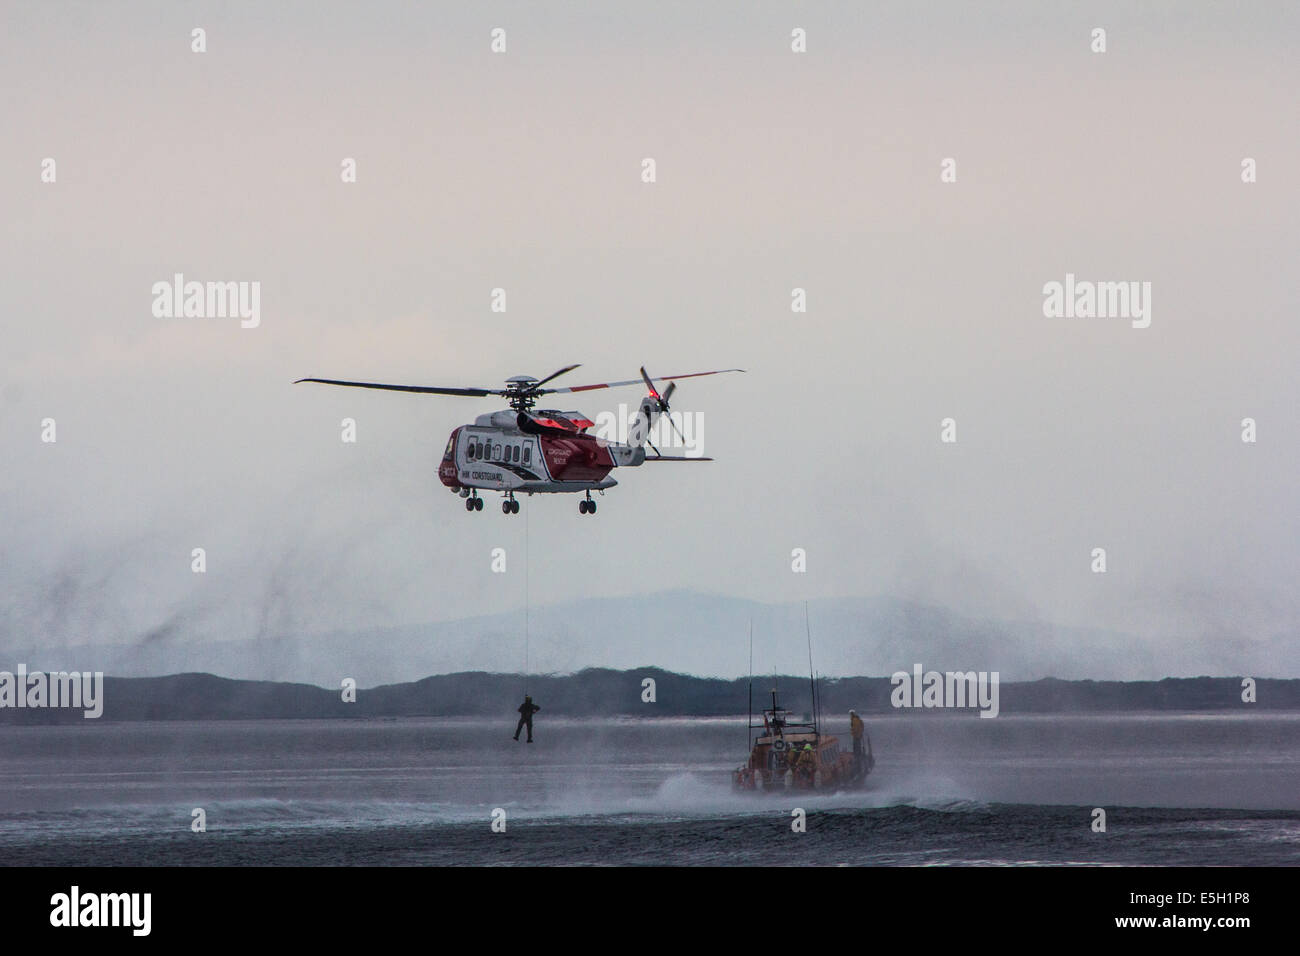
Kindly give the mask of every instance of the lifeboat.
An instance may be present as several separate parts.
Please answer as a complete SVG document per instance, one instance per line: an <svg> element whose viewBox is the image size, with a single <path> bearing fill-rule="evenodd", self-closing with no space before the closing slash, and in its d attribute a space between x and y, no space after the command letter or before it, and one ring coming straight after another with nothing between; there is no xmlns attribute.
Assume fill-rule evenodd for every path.
<svg viewBox="0 0 1300 956"><path fill-rule="evenodd" d="M733 787L739 791L840 790L861 787L875 766L869 735L864 732L864 741L859 752L842 750L837 736L822 732L819 721L802 722L794 720L792 713L779 705L777 692L774 688L771 707L763 710L761 724L750 718L751 752L747 763L733 771Z"/></svg>

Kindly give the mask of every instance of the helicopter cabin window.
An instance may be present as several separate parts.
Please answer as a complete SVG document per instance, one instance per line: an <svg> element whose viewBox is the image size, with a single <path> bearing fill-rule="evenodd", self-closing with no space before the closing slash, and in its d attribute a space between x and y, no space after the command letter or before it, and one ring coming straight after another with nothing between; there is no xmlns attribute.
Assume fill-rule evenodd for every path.
<svg viewBox="0 0 1300 956"><path fill-rule="evenodd" d="M531 446L527 445L523 447L522 457L523 464L529 464L531 456L530 454L531 450Z"/></svg>
<svg viewBox="0 0 1300 956"><path fill-rule="evenodd" d="M500 444L496 444L493 449L493 460L498 461L503 460L502 446Z"/></svg>
<svg viewBox="0 0 1300 956"><path fill-rule="evenodd" d="M467 442L466 449L466 456L467 460L472 461L474 458L474 442L472 438Z"/></svg>
<svg viewBox="0 0 1300 956"><path fill-rule="evenodd" d="M512 459L515 463L520 461L521 452L520 447L516 445L517 446L513 446L513 457Z"/></svg>

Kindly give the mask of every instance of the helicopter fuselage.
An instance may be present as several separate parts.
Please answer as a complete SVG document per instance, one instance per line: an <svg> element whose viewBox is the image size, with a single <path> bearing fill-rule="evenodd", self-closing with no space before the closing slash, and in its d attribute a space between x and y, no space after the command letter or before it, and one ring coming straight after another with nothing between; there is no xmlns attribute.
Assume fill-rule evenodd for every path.
<svg viewBox="0 0 1300 956"><path fill-rule="evenodd" d="M477 489L532 494L582 492L608 489L618 483L609 473L616 467L640 466L646 458L644 449L607 441L587 432L594 424L579 413L542 410L520 414L510 409L479 416L474 424L461 426L450 434L438 471L441 483L464 496Z"/></svg>

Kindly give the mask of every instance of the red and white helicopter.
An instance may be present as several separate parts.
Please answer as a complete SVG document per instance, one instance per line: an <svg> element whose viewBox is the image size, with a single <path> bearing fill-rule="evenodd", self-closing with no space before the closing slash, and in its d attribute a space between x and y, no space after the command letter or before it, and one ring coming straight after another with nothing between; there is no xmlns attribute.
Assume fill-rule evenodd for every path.
<svg viewBox="0 0 1300 956"><path fill-rule="evenodd" d="M618 483L609 473L616 467L631 467L654 461L707 461L712 459L665 456L651 444L654 455L647 455L644 446L659 415L668 411L676 380L745 370L731 369L663 377L670 383L661 395L643 366L640 379L558 388L543 388L546 383L580 366L571 364L540 380L524 375L509 378L504 389L413 386L306 378L294 383L309 382L353 387L467 397L503 396L511 408L478 416L473 424L460 426L451 432L438 472L441 482L464 499L467 512L484 510L479 489L503 492L502 512L516 515L521 509L515 494L584 492L579 508L580 514L594 514L597 508L590 491L603 491ZM579 412L533 409L539 396L556 393L574 393L643 383L649 389L628 429L627 444L612 443L587 432L595 423Z"/></svg>

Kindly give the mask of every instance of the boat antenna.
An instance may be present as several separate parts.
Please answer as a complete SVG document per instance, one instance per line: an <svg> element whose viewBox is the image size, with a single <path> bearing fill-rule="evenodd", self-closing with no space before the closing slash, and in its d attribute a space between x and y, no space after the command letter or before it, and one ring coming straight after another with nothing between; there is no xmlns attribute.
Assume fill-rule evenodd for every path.
<svg viewBox="0 0 1300 956"><path fill-rule="evenodd" d="M748 748L752 751L753 744L752 729L753 679L752 648L753 644L752 637L752 617L749 624L749 710L747 724L747 732Z"/></svg>
<svg viewBox="0 0 1300 956"><path fill-rule="evenodd" d="M820 688L820 680L818 677L815 681L815 685L817 690L816 705L819 726L822 718Z"/></svg>
<svg viewBox="0 0 1300 956"><path fill-rule="evenodd" d="M810 673L810 687L812 714L815 734L819 733L818 719L816 682L814 677L810 627L808 612L808 602L805 600L805 619L808 649Z"/></svg>

